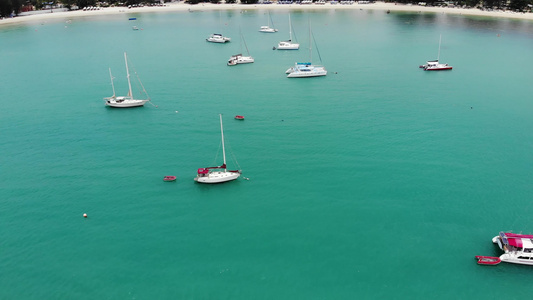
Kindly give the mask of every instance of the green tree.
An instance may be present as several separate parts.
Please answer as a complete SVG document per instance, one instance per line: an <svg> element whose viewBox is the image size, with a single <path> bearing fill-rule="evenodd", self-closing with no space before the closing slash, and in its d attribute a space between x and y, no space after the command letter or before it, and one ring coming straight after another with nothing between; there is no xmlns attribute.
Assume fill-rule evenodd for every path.
<svg viewBox="0 0 533 300"><path fill-rule="evenodd" d="M15 15L18 15L20 12L22 5L22 0L11 0L13 9ZM1 1L3 0L0 0Z"/></svg>
<svg viewBox="0 0 533 300"><path fill-rule="evenodd" d="M509 8L515 11L524 11L528 9L528 4L530 4L530 1L526 0L511 0L509 4Z"/></svg>
<svg viewBox="0 0 533 300"><path fill-rule="evenodd" d="M96 0L77 0L77 6L80 8L82 8L90 6L95 6L96 4Z"/></svg>
<svg viewBox="0 0 533 300"><path fill-rule="evenodd" d="M13 11L13 6L11 0L1 0L0 3L0 17L6 17L10 16Z"/></svg>
<svg viewBox="0 0 533 300"><path fill-rule="evenodd" d="M61 0L61 2L64 6L70 10L75 3L76 5L76 0Z"/></svg>
<svg viewBox="0 0 533 300"><path fill-rule="evenodd" d="M504 8L507 2L506 0L483 0L483 7L486 8L497 8L499 9Z"/></svg>

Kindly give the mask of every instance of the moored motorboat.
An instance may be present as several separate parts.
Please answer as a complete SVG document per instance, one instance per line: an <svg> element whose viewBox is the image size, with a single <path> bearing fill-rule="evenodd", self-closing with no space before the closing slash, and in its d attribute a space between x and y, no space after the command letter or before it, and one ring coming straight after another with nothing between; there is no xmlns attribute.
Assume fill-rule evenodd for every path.
<svg viewBox="0 0 533 300"><path fill-rule="evenodd" d="M498 257L484 256L476 256L474 257L478 260L478 264L487 265L496 265L500 263L501 261L502 260Z"/></svg>
<svg viewBox="0 0 533 300"><path fill-rule="evenodd" d="M176 180L176 176L164 176L163 180L166 181L174 181Z"/></svg>
<svg viewBox="0 0 533 300"><path fill-rule="evenodd" d="M245 118L245 117L241 115L237 115L236 114L235 119L240 120L244 120Z"/></svg>

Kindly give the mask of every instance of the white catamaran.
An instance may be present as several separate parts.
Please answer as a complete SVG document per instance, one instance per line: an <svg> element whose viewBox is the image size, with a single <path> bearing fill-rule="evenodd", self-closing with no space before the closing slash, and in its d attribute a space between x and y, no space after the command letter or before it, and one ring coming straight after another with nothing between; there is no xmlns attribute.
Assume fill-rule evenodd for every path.
<svg viewBox="0 0 533 300"><path fill-rule="evenodd" d="M231 41L231 38L221 35L223 34L217 33L212 33L206 40L207 42L216 43L226 43ZM221 24L221 12L219 12L219 21Z"/></svg>
<svg viewBox="0 0 533 300"><path fill-rule="evenodd" d="M250 54L242 33L240 33L241 41L241 53L234 55L231 56L227 63L228 66L233 66L239 64L241 64L254 63L254 59ZM248 56L243 56L242 53L242 46L243 42L246 49Z"/></svg>
<svg viewBox="0 0 533 300"><path fill-rule="evenodd" d="M150 99L138 77L137 78L144 94L146 94L147 99L140 100L133 97L129 70L128 65L128 61L126 52L124 53L129 91L127 96L116 96L113 80L114 78L111 73L111 69L109 67L109 71L111 79L111 83L113 91L113 96L104 98L106 107L107 106L119 108L125 108L143 106L146 102L150 101Z"/></svg>
<svg viewBox="0 0 533 300"><path fill-rule="evenodd" d="M327 71L324 66L316 65L312 65L312 47L311 47L313 39L311 31L311 25L309 20L309 62L300 63L296 62L294 66L287 69L285 73L286 73L288 78L299 78L312 77L327 76ZM317 51L318 52L318 48Z"/></svg>
<svg viewBox="0 0 533 300"><path fill-rule="evenodd" d="M201 183L213 184L214 183L221 183L234 180L238 178L241 174L241 170L226 170L226 161L224 141L224 137L222 117L220 113L220 121L222 142L223 158L223 165L214 167L198 168L197 175L194 179L196 182Z"/></svg>
<svg viewBox="0 0 533 300"><path fill-rule="evenodd" d="M428 61L423 65L418 66L426 71L433 71L452 70L453 68L454 67L447 65L449 64L444 64L439 62L440 57L441 41L442 36L440 34L439 42L438 55L437 60L429 61Z"/></svg>
<svg viewBox="0 0 533 300"><path fill-rule="evenodd" d="M299 48L299 43L294 43L292 40L292 27L290 15L289 13L289 33L290 37L289 40L285 41L280 41L278 44L277 49L275 46L274 48L278 50L298 50Z"/></svg>
<svg viewBox="0 0 533 300"><path fill-rule="evenodd" d="M272 28L274 27L270 13L269 11L268 13L269 18L268 21L268 25L266 26L261 26L259 31L261 32L268 33L274 33L278 31L278 29ZM272 27L269 27L271 26L272 24Z"/></svg>

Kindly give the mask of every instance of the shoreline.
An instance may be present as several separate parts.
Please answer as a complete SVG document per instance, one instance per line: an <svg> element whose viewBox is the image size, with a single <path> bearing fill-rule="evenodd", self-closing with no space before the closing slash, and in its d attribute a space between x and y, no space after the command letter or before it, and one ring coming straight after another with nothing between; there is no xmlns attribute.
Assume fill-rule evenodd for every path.
<svg viewBox="0 0 533 300"><path fill-rule="evenodd" d="M180 2L178 3L168 3L164 6L144 7L129 8L125 7L113 7L101 8L97 10L86 11L82 10L48 13L41 13L4 19L0 20L0 26L11 24L27 23L58 19L67 19L79 17L124 14L192 11L233 10L271 10L275 11L286 10L295 10L299 9L308 10L359 10L363 9L372 10L429 13L440 13L473 16L514 19L529 20L533 20L533 13L521 13L497 11L483 11L473 8L468 9L464 8L430 7L414 5L410 5L379 2L364 4L355 3L350 5L337 4L333 5L329 3L323 5L311 4L219 4L204 3L192 5Z"/></svg>

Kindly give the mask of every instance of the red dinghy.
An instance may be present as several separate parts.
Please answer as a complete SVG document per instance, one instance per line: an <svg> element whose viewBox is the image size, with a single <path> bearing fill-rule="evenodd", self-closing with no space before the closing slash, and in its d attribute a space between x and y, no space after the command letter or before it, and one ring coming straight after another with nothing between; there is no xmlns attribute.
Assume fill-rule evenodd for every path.
<svg viewBox="0 0 533 300"><path fill-rule="evenodd" d="M174 181L176 180L176 176L165 176L163 180L166 181Z"/></svg>
<svg viewBox="0 0 533 300"><path fill-rule="evenodd" d="M235 119L239 120L243 120L246 118L244 116L238 115L234 117L236 118Z"/></svg>
<svg viewBox="0 0 533 300"><path fill-rule="evenodd" d="M501 261L502 260L498 257L484 256L476 256L474 257L478 260L478 264L489 265L496 265L500 263Z"/></svg>

